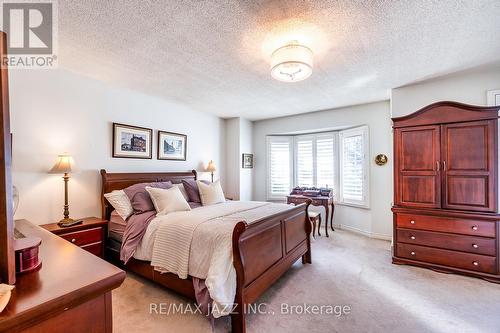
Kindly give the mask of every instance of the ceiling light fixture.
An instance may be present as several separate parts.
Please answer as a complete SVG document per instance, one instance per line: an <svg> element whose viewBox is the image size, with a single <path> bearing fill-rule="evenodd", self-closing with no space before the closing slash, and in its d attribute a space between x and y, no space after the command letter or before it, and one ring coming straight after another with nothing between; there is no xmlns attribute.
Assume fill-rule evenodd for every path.
<svg viewBox="0 0 500 333"><path fill-rule="evenodd" d="M293 41L288 44L279 48L272 53L271 60L271 74L274 79L285 82L296 82L301 81L307 78L312 74L313 58L313 53L308 47L301 45L296 41Z"/></svg>

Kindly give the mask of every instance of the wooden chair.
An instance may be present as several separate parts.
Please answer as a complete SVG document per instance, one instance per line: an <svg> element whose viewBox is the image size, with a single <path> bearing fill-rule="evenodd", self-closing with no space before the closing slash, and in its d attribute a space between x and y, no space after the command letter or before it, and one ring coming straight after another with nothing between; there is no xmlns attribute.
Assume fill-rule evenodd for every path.
<svg viewBox="0 0 500 333"><path fill-rule="evenodd" d="M320 225L321 227L321 214L317 212L313 212L309 211L309 217L312 225L313 231L313 237L315 240L316 226L318 223L318 235L320 235L319 230Z"/></svg>

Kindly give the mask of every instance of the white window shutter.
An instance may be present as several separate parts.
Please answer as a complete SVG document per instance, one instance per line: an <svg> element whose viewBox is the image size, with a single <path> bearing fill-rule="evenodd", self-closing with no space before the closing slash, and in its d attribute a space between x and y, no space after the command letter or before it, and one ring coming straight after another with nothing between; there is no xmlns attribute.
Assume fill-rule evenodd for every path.
<svg viewBox="0 0 500 333"><path fill-rule="evenodd" d="M310 136L298 136L295 140L295 154L296 158L295 165L295 185L303 187L310 187L314 186L314 137Z"/></svg>
<svg viewBox="0 0 500 333"><path fill-rule="evenodd" d="M267 197L271 200L282 199L289 194L292 186L292 170L291 161L293 160L292 155L292 138L288 137L268 137L268 190Z"/></svg>
<svg viewBox="0 0 500 333"><path fill-rule="evenodd" d="M320 187L324 187L335 188L335 137L333 133L329 133L316 136L316 186L322 188Z"/></svg>
<svg viewBox="0 0 500 333"><path fill-rule="evenodd" d="M340 155L341 161L340 169L341 179L340 181L341 185L340 202L368 207L368 162L368 127L363 127L348 130L341 131L340 136Z"/></svg>

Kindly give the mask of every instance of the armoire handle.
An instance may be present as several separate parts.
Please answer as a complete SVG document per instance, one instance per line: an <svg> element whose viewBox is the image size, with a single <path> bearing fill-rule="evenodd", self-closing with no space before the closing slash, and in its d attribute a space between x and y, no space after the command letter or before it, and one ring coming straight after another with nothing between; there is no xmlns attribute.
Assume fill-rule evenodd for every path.
<svg viewBox="0 0 500 333"><path fill-rule="evenodd" d="M439 173L440 169L440 162L438 161L436 161L437 170Z"/></svg>
<svg viewBox="0 0 500 333"><path fill-rule="evenodd" d="M446 171L447 169L446 165L446 161L443 161L443 171Z"/></svg>

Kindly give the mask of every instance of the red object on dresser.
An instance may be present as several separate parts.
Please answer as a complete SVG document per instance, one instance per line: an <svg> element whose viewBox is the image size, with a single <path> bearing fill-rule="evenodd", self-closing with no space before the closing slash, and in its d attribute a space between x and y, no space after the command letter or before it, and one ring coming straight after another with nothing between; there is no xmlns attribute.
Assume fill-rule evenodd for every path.
<svg viewBox="0 0 500 333"><path fill-rule="evenodd" d="M37 269L41 266L41 261L39 258L39 247L41 243L41 238L37 237L25 237L23 238L15 239L14 244L16 267L16 274L27 273L33 271Z"/></svg>
<svg viewBox="0 0 500 333"><path fill-rule="evenodd" d="M440 271L458 273L482 278L500 284L499 243L500 219L498 213L498 113L500 107L481 107L452 102L437 102L407 116L393 119L394 137L394 204L393 208L394 238L393 263L415 265Z"/></svg>

